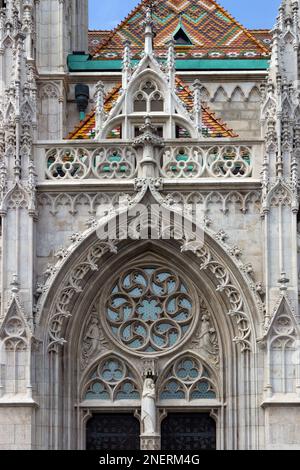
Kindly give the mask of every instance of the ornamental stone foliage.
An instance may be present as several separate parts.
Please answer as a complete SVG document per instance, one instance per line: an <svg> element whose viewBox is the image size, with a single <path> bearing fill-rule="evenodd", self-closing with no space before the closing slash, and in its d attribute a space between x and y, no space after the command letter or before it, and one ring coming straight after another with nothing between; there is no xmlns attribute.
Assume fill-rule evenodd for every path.
<svg viewBox="0 0 300 470"><path fill-rule="evenodd" d="M0 0L0 362L0 449L59 449L196 451L209 450L300 449L299 265L300 257L299 217L300 95L299 82L300 0L282 0L274 30L247 30L213 0L170 0L162 2L143 0L112 32L88 31L88 0Z"/></svg>

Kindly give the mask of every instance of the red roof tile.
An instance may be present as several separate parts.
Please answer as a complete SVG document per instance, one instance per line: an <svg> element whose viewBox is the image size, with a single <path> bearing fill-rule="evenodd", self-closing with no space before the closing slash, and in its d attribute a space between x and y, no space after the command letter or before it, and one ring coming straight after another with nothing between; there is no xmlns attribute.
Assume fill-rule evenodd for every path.
<svg viewBox="0 0 300 470"><path fill-rule="evenodd" d="M239 58L260 57L268 57L270 53L269 48L260 41L259 35L253 34L239 23L223 8L215 0L169 0L159 2L154 15L156 34L154 42L156 55L163 57L166 53L165 43L173 37L181 25L192 43L192 46L177 46L176 50L181 58L218 57L235 57ZM120 25L115 28L99 46L93 52L94 58L101 60L112 58L121 60L123 51L123 43L125 39L131 40L132 46L133 58L140 59L144 45L144 31L143 20L145 15L143 8L148 0L143 0L127 17Z"/></svg>

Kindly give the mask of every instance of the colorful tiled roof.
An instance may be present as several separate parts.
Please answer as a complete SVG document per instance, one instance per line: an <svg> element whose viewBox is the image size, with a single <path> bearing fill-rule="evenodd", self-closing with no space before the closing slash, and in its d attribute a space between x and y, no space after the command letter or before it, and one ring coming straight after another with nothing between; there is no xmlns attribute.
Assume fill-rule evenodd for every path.
<svg viewBox="0 0 300 470"><path fill-rule="evenodd" d="M207 57L216 58L255 58L268 57L270 53L269 48L261 42L258 37L253 34L239 23L223 8L215 0L168 0L159 1L154 14L156 34L154 42L156 56L163 58L167 55L166 44L181 27L193 45L182 45L176 47L177 57L186 59ZM143 21L145 14L143 8L148 0L142 0L140 4L131 12L127 18L108 35L107 39L100 44L93 52L94 58L99 60L116 59L122 59L124 40L130 40L132 45L133 59L139 59L143 53L144 45L144 30Z"/></svg>
<svg viewBox="0 0 300 470"><path fill-rule="evenodd" d="M226 123L216 117L214 113L210 110L208 106L203 104L202 107L202 114L204 133L207 137L219 138L232 137L237 137L233 130L228 127ZM86 117L68 136L67 139L73 140L82 139L93 139L95 134L95 111L91 111ZM179 97L188 111L192 111L193 107L193 94L190 88L186 85L178 78L176 78L176 92ZM110 111L120 95L121 84L116 85L106 97L104 107L106 112Z"/></svg>
<svg viewBox="0 0 300 470"><path fill-rule="evenodd" d="M250 32L255 38L267 48L271 51L272 45L272 32L271 30L261 29L258 29L254 30L250 30Z"/></svg>
<svg viewBox="0 0 300 470"><path fill-rule="evenodd" d="M99 47L106 42L108 35L110 35L111 31L109 30L92 30L88 32L88 52L92 55L96 52Z"/></svg>
<svg viewBox="0 0 300 470"><path fill-rule="evenodd" d="M70 132L67 138L71 140L82 139L90 139L94 138L95 122L95 112L94 110L87 114L84 120L79 123L72 132ZM117 100L120 94L121 84L118 84L109 92L105 99L104 105L104 109L106 113L110 112L114 104Z"/></svg>

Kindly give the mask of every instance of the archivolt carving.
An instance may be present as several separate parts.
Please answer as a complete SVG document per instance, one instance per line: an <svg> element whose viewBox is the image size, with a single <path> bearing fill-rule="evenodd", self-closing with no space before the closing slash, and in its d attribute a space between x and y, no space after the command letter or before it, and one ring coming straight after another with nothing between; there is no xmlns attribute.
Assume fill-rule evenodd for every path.
<svg viewBox="0 0 300 470"><path fill-rule="evenodd" d="M233 340L241 345L242 351L250 350L251 327L249 318L246 312L242 293L233 280L227 268L221 261L217 260L207 246L203 246L189 240L182 240L182 251L192 251L200 260L199 271L208 270L217 282L217 292L223 292L228 298L231 308L228 314L233 318L238 334ZM88 272L99 269L99 262L104 253L117 251L116 247L117 243L100 241L90 248L87 253L72 270L68 277L59 290L56 299L54 313L50 318L49 325L50 350L56 350L56 346L65 344L63 333L65 324L71 315L68 309L69 303L76 293L80 292L84 284L84 280ZM49 288L53 283L58 271L69 258L79 244L85 239L93 234L98 227L92 227L83 234L74 236L74 243L67 251L67 255L60 259L56 266L49 267L49 277L44 288L45 293L39 301L37 308L37 323L41 313L41 306L45 300ZM253 300L263 318L264 312L264 307L257 293L257 288L244 266L238 259L239 250L235 248L231 249L223 242L219 242L235 261L245 282L253 294ZM158 191L159 185L157 180L150 181L139 181L139 193L130 203L129 207L133 207L142 201L149 188L157 203L171 211L170 207L163 196ZM216 235L206 227L210 235L213 239ZM159 232L161 237L163 232Z"/></svg>
<svg viewBox="0 0 300 470"><path fill-rule="evenodd" d="M251 327L248 316L244 308L244 303L241 292L233 283L227 268L221 263L215 260L211 252L207 246L199 248L190 242L184 242L182 248L182 252L193 251L200 260L200 265L199 267L200 271L207 270L211 272L217 281L217 292L224 292L229 301L231 309L228 314L235 319L235 322L237 326L238 334L233 340L237 343L240 344L243 352L251 349L250 339L251 335Z"/></svg>
<svg viewBox="0 0 300 470"><path fill-rule="evenodd" d="M49 350L56 350L57 346L65 343L65 339L61 336L65 321L72 315L68 310L68 306L74 296L82 291L82 287L86 276L90 271L96 271L99 269L98 264L103 255L108 252L116 252L116 247L114 243L110 242L98 242L89 249L87 256L72 269L67 280L62 287L59 293L55 306L54 314L51 317L49 323L49 337L50 339Z"/></svg>
<svg viewBox="0 0 300 470"><path fill-rule="evenodd" d="M67 280L60 290L55 305L55 313L50 317L49 332L50 341L49 350L56 350L57 345L63 345L65 341L62 335L65 323L71 315L68 309L68 306L75 294L80 293L87 273L91 270L95 271L99 269L99 262L104 253L111 251L116 253L116 247L115 243L107 242L98 242L95 246L90 248L86 258L80 262L71 272ZM244 310L244 303L241 292L234 284L226 267L222 264L214 259L209 249L205 247L198 249L192 244L188 242L183 242L182 251L193 251L200 260L200 270L209 270L217 281L217 291L225 293L230 303L231 309L228 313L235 321L237 328L238 334L234 339L235 342L241 345L242 351L250 350L250 344L251 328L248 316ZM52 274L55 275L56 271Z"/></svg>

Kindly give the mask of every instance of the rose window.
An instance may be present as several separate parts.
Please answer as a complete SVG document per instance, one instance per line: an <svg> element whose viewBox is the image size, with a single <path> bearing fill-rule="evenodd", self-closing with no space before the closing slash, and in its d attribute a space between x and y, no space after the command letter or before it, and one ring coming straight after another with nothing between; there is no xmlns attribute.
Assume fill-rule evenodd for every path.
<svg viewBox="0 0 300 470"><path fill-rule="evenodd" d="M151 266L131 269L121 275L111 290L109 298L106 303L106 320L113 337L124 346L133 351L147 353L153 353L167 350L176 346L186 337L191 327L193 319L193 304L191 296L186 285L179 276L169 269Z"/></svg>

